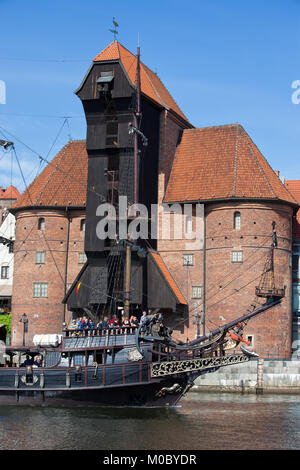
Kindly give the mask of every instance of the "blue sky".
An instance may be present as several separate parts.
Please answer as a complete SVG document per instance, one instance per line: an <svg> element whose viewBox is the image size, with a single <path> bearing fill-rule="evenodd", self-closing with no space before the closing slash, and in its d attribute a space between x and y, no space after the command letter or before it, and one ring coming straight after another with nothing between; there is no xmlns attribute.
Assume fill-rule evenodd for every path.
<svg viewBox="0 0 300 470"><path fill-rule="evenodd" d="M7 130L42 156L51 159L69 139L85 139L86 127L82 106L74 91L80 84L93 58L113 40L111 20L114 15L119 24L118 40L132 52L136 51L138 32L140 36L142 61L158 74L192 124L197 127L237 123L242 124L273 168L287 179L300 179L300 104L292 104L292 81L300 80L299 55L300 0L200 0L196 1L162 0L141 1L65 0L0 0L0 79L6 83L6 104L0 104L0 128ZM22 191L24 187L16 162L0 150L0 186L5 187L12 183ZM16 149L28 184L41 168L39 157L6 133L16 144ZM66 123L63 116L72 116Z"/></svg>

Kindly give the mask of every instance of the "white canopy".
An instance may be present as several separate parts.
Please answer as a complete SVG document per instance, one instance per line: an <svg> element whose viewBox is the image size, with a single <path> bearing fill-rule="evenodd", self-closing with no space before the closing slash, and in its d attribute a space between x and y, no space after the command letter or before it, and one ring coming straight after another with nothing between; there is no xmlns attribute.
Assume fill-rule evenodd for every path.
<svg viewBox="0 0 300 470"><path fill-rule="evenodd" d="M62 335L54 334L45 334L43 335L34 335L33 340L34 345L37 346L50 346L54 347L58 346L61 342Z"/></svg>

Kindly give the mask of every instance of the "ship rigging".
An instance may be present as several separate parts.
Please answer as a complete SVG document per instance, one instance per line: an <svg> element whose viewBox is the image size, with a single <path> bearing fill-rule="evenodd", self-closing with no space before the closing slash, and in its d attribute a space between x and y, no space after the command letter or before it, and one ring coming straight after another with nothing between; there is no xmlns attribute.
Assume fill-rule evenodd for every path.
<svg viewBox="0 0 300 470"><path fill-rule="evenodd" d="M139 141L150 147L154 144L143 127L141 104L140 50L138 46L136 61L136 85L133 93L124 80L124 73L121 67L112 67L110 62L96 72L91 81L96 87L94 91L97 96L94 105L101 111L100 130L88 133L87 146L90 153L89 160L87 210L87 233L85 249L89 257L64 299L68 306L87 313L96 322L105 315L129 317L134 311L145 309L150 312L139 326L123 326L82 329L64 327L61 335L35 335L33 346L15 345L6 347L7 367L0 369L0 402L25 403L58 402L129 406L155 406L176 405L182 397L192 386L199 375L229 365L245 362L257 356L244 335L244 327L250 319L278 305L286 293L275 285L274 266L274 251L277 246L276 224L272 224L272 243L261 282L256 289L256 295L266 300L263 304L229 322L217 327L208 334L199 335L191 341L177 341L172 336L172 329L165 324L161 311L166 307L175 310L178 298L174 300L174 293L163 279L154 262L159 254L147 239L137 240L130 238L107 240L97 240L95 234L95 211L97 203L111 201L118 210L116 195L127 193L131 205L141 202L150 203L156 188L144 188L142 184L149 169L147 159L141 157ZM90 104L91 92L85 81L77 92L85 106L88 124L92 121L96 109ZM113 87L118 75L123 87L121 99ZM12 142L4 140L0 142L5 149L15 150ZM41 363L35 366L33 358L40 357ZM161 300L159 289L166 295ZM29 357L22 362L25 353ZM123 131L118 132L118 124ZM184 314L181 322L186 320Z"/></svg>

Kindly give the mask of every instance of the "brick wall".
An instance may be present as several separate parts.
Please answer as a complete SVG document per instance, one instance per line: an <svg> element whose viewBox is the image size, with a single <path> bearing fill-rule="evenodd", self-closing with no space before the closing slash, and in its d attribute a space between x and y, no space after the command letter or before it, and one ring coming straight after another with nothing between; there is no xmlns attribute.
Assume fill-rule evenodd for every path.
<svg viewBox="0 0 300 470"><path fill-rule="evenodd" d="M292 210L288 205L268 202L246 202L237 203L229 202L206 205L206 274L205 333L246 313L255 299L255 288L259 283L272 241L272 221L277 223L278 247L275 251L275 281L278 287L286 286L286 296L280 305L251 320L245 329L245 333L252 336L255 350L265 357L290 357L291 347L291 232ZM167 266L189 303L189 320L175 328L175 335L180 339L194 339L196 335L195 313L203 314L203 299L192 299L192 286L204 286L203 250L185 250L182 240L159 240L158 248ZM192 266L183 266L183 256L186 252L194 255ZM232 251L242 251L243 262L232 263ZM239 230L234 228L234 214L237 210L241 216L241 226ZM201 334L205 331L201 326Z"/></svg>
<svg viewBox="0 0 300 470"><path fill-rule="evenodd" d="M188 126L180 120L176 118L173 114L166 110L161 112L160 127L160 136L159 159L159 177L158 200L161 204L170 175L177 145L181 130L185 129Z"/></svg>
<svg viewBox="0 0 300 470"><path fill-rule="evenodd" d="M67 246L68 218L65 211L55 210L23 210L16 214L15 271L14 272L12 302L12 344L22 344L23 332L23 324L18 321L25 312L28 318L28 332L26 336L26 344L30 344L34 334L58 333L61 331L64 314L64 306L62 302L65 286L65 273ZM80 222L84 215L84 211L71 211L68 253L68 270L67 283L72 283L82 266L78 262L78 253L84 251L84 234L80 229ZM33 283L48 283L48 290L47 297L34 297ZM36 251L46 252L44 263L36 262ZM44 231L38 229L38 218L45 218L45 227ZM69 321L70 313L66 312L66 320Z"/></svg>

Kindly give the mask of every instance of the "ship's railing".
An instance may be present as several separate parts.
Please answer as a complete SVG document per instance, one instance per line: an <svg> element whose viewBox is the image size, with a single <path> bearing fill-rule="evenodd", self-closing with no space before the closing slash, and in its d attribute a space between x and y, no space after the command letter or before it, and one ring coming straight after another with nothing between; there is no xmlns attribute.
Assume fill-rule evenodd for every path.
<svg viewBox="0 0 300 470"><path fill-rule="evenodd" d="M72 337L76 337L105 336L132 335L136 334L137 327L108 327L110 328L92 329L82 329L84 330L76 329L67 329L63 330L63 337L66 338Z"/></svg>
<svg viewBox="0 0 300 470"><path fill-rule="evenodd" d="M132 385L136 384L149 382L151 378L150 361L145 362L120 364L98 364L94 366L77 366L64 368L58 367L49 369L41 367L36 368L30 367L16 368L14 367L1 369L0 380L0 390L14 390L19 392L31 390L60 390L96 387Z"/></svg>

